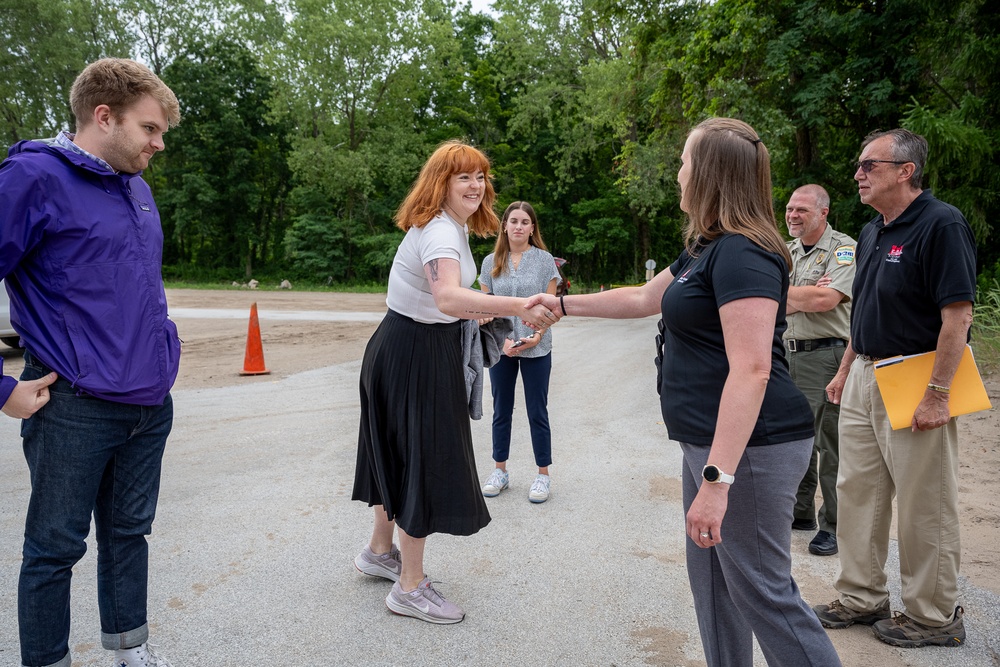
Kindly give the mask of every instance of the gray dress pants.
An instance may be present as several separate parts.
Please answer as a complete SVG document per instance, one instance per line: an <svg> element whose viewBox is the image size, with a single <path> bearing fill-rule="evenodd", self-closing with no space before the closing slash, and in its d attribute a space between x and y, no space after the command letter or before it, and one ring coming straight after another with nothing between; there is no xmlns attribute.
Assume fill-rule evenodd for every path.
<svg viewBox="0 0 1000 667"><path fill-rule="evenodd" d="M753 667L752 636L756 636L769 667L828 667L842 665L834 647L811 608L803 600L791 573L791 523L796 491L811 456L812 438L774 445L747 447L735 473L736 481L729 490L728 507L721 526L722 542L706 550L686 539L687 568L706 660L709 667ZM685 514L693 501L702 482L701 472L708 458L709 447L683 443L683 498Z"/></svg>

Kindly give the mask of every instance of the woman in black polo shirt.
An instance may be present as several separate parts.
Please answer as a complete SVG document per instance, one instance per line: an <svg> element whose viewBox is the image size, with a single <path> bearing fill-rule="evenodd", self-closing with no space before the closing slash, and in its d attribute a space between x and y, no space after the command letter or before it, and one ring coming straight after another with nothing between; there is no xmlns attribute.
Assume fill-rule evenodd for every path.
<svg viewBox="0 0 1000 667"><path fill-rule="evenodd" d="M678 177L682 208L688 216L687 247L669 268L641 287L619 289L596 294L537 298L559 314L627 318L662 314L661 407L670 438L680 443L684 461L682 475L687 535L687 567L708 666L753 664L752 635L756 636L769 666L840 665L835 649L791 577L790 534L796 489L810 458L813 436L812 415L807 401L790 378L782 347L790 258L775 224L768 152L753 128L738 120L717 118L703 121L688 136Z"/></svg>

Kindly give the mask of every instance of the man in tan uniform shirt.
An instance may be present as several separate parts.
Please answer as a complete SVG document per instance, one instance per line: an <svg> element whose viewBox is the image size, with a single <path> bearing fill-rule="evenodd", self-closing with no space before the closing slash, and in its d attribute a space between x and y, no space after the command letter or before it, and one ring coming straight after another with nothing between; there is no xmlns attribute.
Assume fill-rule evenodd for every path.
<svg viewBox="0 0 1000 667"><path fill-rule="evenodd" d="M791 377L808 399L814 415L816 435L812 459L798 490L792 528L804 530L816 530L815 492L818 483L822 493L823 504L819 511L818 532L809 545L809 551L816 555L836 555L837 494L836 489L839 462L838 405L828 402L825 389L839 367L849 336L851 291L855 273L854 254L856 240L833 229L827 222L830 198L826 191L818 185L805 185L794 192L786 208L786 223L790 235L796 239L788 244L793 264L787 303L787 329L784 336Z"/></svg>

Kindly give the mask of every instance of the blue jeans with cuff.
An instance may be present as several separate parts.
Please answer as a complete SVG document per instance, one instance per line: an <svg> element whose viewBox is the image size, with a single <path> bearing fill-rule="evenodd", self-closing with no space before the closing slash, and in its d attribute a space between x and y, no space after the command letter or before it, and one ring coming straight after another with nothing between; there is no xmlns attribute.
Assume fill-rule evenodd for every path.
<svg viewBox="0 0 1000 667"><path fill-rule="evenodd" d="M98 593L103 647L107 649L131 648L145 642L148 636L147 607L148 548L146 536L150 533L158 497L162 456L173 419L172 399L169 395L160 406L140 406L102 400L81 393L62 377L49 387L50 401L21 425L24 453L29 468L31 486L18 591L18 613L22 664L28 667L69 667L70 589L73 566L83 557L93 515L97 545ZM21 380L34 380L44 376L50 371L27 351Z"/></svg>

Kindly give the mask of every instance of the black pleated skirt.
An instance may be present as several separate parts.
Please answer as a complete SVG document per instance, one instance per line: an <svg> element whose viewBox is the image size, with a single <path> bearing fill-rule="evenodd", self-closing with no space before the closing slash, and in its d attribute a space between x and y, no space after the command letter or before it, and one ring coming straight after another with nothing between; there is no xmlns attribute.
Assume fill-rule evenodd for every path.
<svg viewBox="0 0 1000 667"><path fill-rule="evenodd" d="M366 346L360 378L361 411L356 472L352 498L373 505L383 505L389 517L410 536L419 538L434 533L472 535L489 523L490 516L480 489L474 457L468 402L462 358L461 323L423 324L390 310Z"/></svg>

